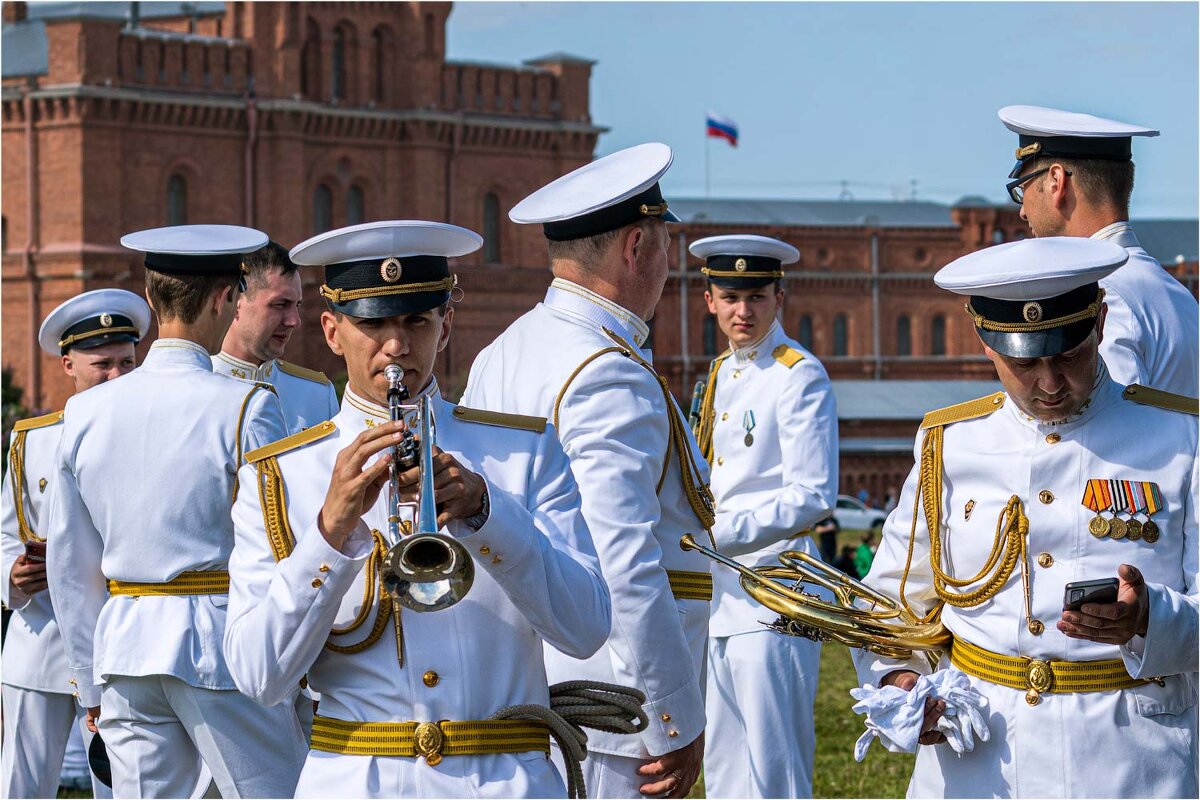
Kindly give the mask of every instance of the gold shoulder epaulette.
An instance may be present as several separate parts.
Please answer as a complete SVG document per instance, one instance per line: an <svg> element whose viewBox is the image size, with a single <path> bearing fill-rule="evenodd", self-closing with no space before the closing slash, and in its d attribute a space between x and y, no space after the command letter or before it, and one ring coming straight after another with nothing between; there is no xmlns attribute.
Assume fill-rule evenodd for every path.
<svg viewBox="0 0 1200 800"><path fill-rule="evenodd" d="M330 420L321 423L249 452L246 456L247 463L252 463L276 456L301 446L303 446L321 439L336 431L336 424Z"/></svg>
<svg viewBox="0 0 1200 800"><path fill-rule="evenodd" d="M280 369L290 375L322 384L327 384L331 383L327 376L322 372L310 369L281 360L277 360L277 364Z"/></svg>
<svg viewBox="0 0 1200 800"><path fill-rule="evenodd" d="M991 395L932 411L926 414L920 426L922 430L980 417L990 414L1002 407L1005 401L1005 392L997 392Z"/></svg>
<svg viewBox="0 0 1200 800"><path fill-rule="evenodd" d="M780 363L790 369L806 357L801 352L785 344L781 344L772 351L772 356Z"/></svg>
<svg viewBox="0 0 1200 800"><path fill-rule="evenodd" d="M454 417L463 421L508 428L518 429L541 433L545 431L547 420L541 417L510 414L470 408L463 406L456 406L452 412Z"/></svg>
<svg viewBox="0 0 1200 800"><path fill-rule="evenodd" d="M25 431L50 426L58 423L62 421L64 417L64 411L60 410L52 413L36 417L19 420L13 425L13 432Z"/></svg>
<svg viewBox="0 0 1200 800"><path fill-rule="evenodd" d="M1136 384L1127 387L1123 392L1123 397L1136 403L1197 416L1200 411L1200 401L1196 398L1155 389Z"/></svg>

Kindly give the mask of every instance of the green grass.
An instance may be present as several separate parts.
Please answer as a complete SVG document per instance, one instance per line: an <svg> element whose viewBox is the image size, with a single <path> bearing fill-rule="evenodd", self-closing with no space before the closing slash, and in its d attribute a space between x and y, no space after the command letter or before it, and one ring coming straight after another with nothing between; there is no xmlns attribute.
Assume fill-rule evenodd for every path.
<svg viewBox="0 0 1200 800"><path fill-rule="evenodd" d="M905 795L914 760L912 755L890 753L876 743L872 745L863 763L854 762L853 754L854 744L863 731L862 718L850 711L854 701L847 692L858 685L848 648L834 643L826 643L822 648L820 680L814 706L816 737L813 796L817 798L901 798ZM705 798L702 776L688 797Z"/></svg>

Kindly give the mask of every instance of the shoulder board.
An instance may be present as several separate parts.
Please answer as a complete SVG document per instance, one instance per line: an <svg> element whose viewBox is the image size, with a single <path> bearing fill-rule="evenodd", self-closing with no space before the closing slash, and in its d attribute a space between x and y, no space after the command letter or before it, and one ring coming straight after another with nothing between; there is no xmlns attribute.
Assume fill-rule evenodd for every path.
<svg viewBox="0 0 1200 800"><path fill-rule="evenodd" d="M542 417L509 414L470 408L463 406L456 406L452 413L455 418L463 421L508 428L525 430L537 433L544 433L548 421Z"/></svg>
<svg viewBox="0 0 1200 800"><path fill-rule="evenodd" d="M772 356L780 363L790 369L805 358L801 352L785 344L781 344L772 351Z"/></svg>
<svg viewBox="0 0 1200 800"><path fill-rule="evenodd" d="M1136 403L1188 414L1195 416L1200 412L1200 400L1194 398L1134 384L1127 387L1123 392L1123 397Z"/></svg>
<svg viewBox="0 0 1200 800"><path fill-rule="evenodd" d="M987 396L929 412L925 416L920 426L922 430L989 415L1003 406L1005 399L1005 392L997 392Z"/></svg>
<svg viewBox="0 0 1200 800"><path fill-rule="evenodd" d="M60 410L52 413L36 417L24 419L15 422L12 430L15 432L25 431L49 426L57 424L63 420L64 416L64 411Z"/></svg>
<svg viewBox="0 0 1200 800"><path fill-rule="evenodd" d="M327 384L331 383L327 376L322 372L310 369L288 362L279 359L276 363L278 368L287 374L321 384Z"/></svg>
<svg viewBox="0 0 1200 800"><path fill-rule="evenodd" d="M333 421L329 420L249 452L246 456L246 463L252 463L273 457L321 439L336 431L336 426Z"/></svg>

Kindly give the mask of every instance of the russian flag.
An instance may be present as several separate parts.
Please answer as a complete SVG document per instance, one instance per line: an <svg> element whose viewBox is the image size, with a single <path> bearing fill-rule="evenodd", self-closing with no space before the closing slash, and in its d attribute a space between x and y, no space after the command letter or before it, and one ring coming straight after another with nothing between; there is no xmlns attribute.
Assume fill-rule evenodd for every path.
<svg viewBox="0 0 1200 800"><path fill-rule="evenodd" d="M706 136L723 139L729 142L733 147L737 147L738 133L737 123L728 118L709 111L706 118Z"/></svg>

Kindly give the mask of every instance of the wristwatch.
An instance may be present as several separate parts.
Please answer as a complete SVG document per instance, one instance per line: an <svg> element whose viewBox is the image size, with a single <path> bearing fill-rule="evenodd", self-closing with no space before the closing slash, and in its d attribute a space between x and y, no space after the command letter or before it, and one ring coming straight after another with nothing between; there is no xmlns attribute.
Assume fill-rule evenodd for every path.
<svg viewBox="0 0 1200 800"><path fill-rule="evenodd" d="M488 491L485 485L482 495L481 502L481 507L479 512L463 519L464 523L473 531L478 531L486 522L489 516L490 510L490 503Z"/></svg>

